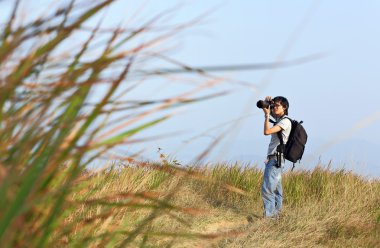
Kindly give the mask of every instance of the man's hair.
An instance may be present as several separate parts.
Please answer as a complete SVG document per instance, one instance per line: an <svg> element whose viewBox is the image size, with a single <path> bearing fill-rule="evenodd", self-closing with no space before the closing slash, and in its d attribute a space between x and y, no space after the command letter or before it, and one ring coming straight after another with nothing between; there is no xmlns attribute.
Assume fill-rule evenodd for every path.
<svg viewBox="0 0 380 248"><path fill-rule="evenodd" d="M287 99L285 97L281 96L278 96L272 99L274 103L275 102L281 104L282 106L285 110L284 113L285 111L285 115L288 115L289 103Z"/></svg>

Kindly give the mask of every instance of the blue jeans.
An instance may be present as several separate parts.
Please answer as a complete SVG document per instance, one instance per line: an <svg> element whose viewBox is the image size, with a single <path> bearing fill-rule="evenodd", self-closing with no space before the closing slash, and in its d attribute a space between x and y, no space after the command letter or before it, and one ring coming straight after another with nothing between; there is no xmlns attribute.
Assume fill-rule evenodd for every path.
<svg viewBox="0 0 380 248"><path fill-rule="evenodd" d="M281 178L282 168L276 168L277 160L272 159L267 162L265 169L262 187L262 196L264 208L264 217L274 217L279 214L282 207L282 189Z"/></svg>

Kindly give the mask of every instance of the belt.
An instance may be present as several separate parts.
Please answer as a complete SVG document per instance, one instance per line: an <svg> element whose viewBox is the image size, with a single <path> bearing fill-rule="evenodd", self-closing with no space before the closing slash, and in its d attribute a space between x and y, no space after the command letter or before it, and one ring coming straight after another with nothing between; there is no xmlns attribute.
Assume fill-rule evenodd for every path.
<svg viewBox="0 0 380 248"><path fill-rule="evenodd" d="M277 160L277 155L268 155L267 158L269 160Z"/></svg>

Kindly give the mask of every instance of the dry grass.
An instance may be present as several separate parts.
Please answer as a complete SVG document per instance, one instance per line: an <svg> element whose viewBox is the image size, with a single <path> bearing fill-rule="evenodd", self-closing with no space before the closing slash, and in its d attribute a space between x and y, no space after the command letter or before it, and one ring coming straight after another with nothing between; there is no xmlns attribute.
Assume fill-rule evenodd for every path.
<svg viewBox="0 0 380 248"><path fill-rule="evenodd" d="M261 180L261 170L235 165L219 165L212 168L203 168L194 170L202 173L203 177L186 176L148 169L126 167L116 172L101 173L87 180L91 181L84 190L93 192L92 197L78 197L84 201L107 197L121 203L124 197L129 194L138 192L167 200L165 204L172 206L169 211L164 211L154 217L153 221L144 227L134 241L129 244L133 247L137 246L172 247L378 247L380 243L380 182L367 180L351 173L319 168L306 172L286 173L284 177L285 199L283 214L279 220L261 219L261 209L262 205L258 190ZM99 206L90 208L86 207L78 208L75 218L69 216L66 221L69 226L72 219L82 216L90 219L110 210L110 215L105 219L87 227L95 235L113 230L112 225L133 232L144 220L154 212L154 208L134 209L133 204L153 204L145 198L143 201L132 200L121 207ZM242 195L227 189L226 185L240 187L245 185L247 195ZM68 236L68 240L74 242L83 235L79 232ZM119 232L115 243L119 245L123 238L123 234ZM95 247L101 245L100 241L89 245ZM247 216L251 216L253 222L247 222Z"/></svg>

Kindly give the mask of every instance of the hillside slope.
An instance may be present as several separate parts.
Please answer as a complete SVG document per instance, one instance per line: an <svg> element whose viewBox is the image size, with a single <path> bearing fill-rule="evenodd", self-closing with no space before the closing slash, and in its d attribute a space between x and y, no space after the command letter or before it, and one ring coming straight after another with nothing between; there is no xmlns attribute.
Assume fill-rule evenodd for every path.
<svg viewBox="0 0 380 248"><path fill-rule="evenodd" d="M65 244L70 245L80 242L84 233L97 237L103 233L114 232L115 245L124 245L134 247L380 247L380 182L375 180L370 181L349 172L317 168L312 171L286 172L283 177L284 195L284 209L280 218L276 220L262 218L262 206L260 194L262 171L256 168L223 164L206 167L200 167L189 169L180 169L166 165L155 165L151 167L130 167L99 173L84 180L80 189L74 196L73 200L94 204L80 209L67 218L67 225L73 224L78 217L85 218L89 221L75 232L68 235ZM102 246L102 240L94 238L88 245L92 247Z"/></svg>

